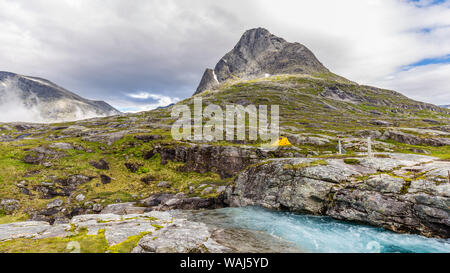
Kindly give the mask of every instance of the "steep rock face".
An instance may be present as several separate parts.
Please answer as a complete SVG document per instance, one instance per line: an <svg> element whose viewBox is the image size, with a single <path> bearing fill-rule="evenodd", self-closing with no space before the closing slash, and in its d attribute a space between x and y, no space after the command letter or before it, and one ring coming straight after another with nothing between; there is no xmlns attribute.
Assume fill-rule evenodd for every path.
<svg viewBox="0 0 450 273"><path fill-rule="evenodd" d="M220 60L213 70L207 69L195 94L217 86L218 84L235 77L244 78L249 78L267 75L283 74L307 74L325 72L329 71L321 64L310 50L300 43L290 43L283 39L272 34L267 30L263 28L255 28L245 32L235 47Z"/></svg>
<svg viewBox="0 0 450 273"><path fill-rule="evenodd" d="M185 162L186 164L179 169L182 171L194 171L204 173L211 171L216 172L223 178L227 178L233 176L246 167L257 162L261 159L266 157L266 155L258 154L256 149L235 147L231 146L196 145L191 146L175 146L167 147L161 146L155 148L146 155L148 157L152 156L157 153L161 153L161 162L165 165L168 159L177 162Z"/></svg>
<svg viewBox="0 0 450 273"><path fill-rule="evenodd" d="M219 83L216 75L215 74L214 70L207 68L209 69L206 69L203 75L200 83L196 90L195 94L201 93L202 91L210 89L213 89L219 85Z"/></svg>
<svg viewBox="0 0 450 273"><path fill-rule="evenodd" d="M383 135L381 137L382 140L386 140L390 139L395 141L412 145L428 145L436 147L450 145L450 138L422 138L414 135L399 131L385 131Z"/></svg>
<svg viewBox="0 0 450 273"><path fill-rule="evenodd" d="M12 120L4 120L8 121L54 122L90 118L100 116L107 116L120 114L120 112L105 102L89 100L81 97L45 79L34 77L21 75L9 72L0 72L0 94L3 96L0 100L0 109L8 114Z"/></svg>
<svg viewBox="0 0 450 273"><path fill-rule="evenodd" d="M226 201L232 206L256 205L270 208L317 215L327 215L340 220L353 221L383 227L398 232L408 232L431 236L446 238L450 237L449 231L450 197L450 183L445 175L450 169L450 163L435 161L430 157L409 155L407 159L402 156L393 154L386 164L382 166L384 160L361 160L360 165L346 164L340 159L330 159L318 161L313 159L295 159L273 160L267 163L248 168L236 178L234 186L229 187L226 192L227 196ZM420 177L415 179L411 173L421 173ZM393 171L389 174L375 174L381 170L386 172Z"/></svg>

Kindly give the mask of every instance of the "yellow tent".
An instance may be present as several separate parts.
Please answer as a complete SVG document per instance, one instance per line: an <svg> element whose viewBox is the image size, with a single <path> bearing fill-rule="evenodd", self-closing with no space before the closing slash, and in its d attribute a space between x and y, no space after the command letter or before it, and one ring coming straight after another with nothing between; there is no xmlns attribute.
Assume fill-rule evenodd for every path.
<svg viewBox="0 0 450 273"><path fill-rule="evenodd" d="M271 145L274 146L286 146L293 145L289 142L288 138L284 137L280 137L280 138L274 141Z"/></svg>

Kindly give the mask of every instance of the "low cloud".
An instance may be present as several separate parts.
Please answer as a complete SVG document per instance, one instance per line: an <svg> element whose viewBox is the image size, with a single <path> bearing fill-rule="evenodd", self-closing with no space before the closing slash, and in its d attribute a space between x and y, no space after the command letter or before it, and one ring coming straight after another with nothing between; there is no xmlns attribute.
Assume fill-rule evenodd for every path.
<svg viewBox="0 0 450 273"><path fill-rule="evenodd" d="M38 96L32 92L24 92L19 86L18 80L14 78L8 78L0 82L0 122L18 122L47 123L69 121L85 119L103 116L90 109L88 106L81 102L65 99L61 99L50 101L41 101Z"/></svg>
<svg viewBox="0 0 450 273"><path fill-rule="evenodd" d="M159 107L164 107L178 102L180 99L176 97L172 97L156 94L145 92L134 93L126 94L126 96L133 99L132 107L129 106L130 103L126 101L120 103L124 105L124 106L118 108L124 112L133 112L146 111L155 109Z"/></svg>
<svg viewBox="0 0 450 273"><path fill-rule="evenodd" d="M34 122L41 123L47 120L42 116L40 111L36 104L39 103L39 99L33 94L26 96L18 86L16 81L9 79L0 83L0 122L12 122L17 121L30 122Z"/></svg>
<svg viewBox="0 0 450 273"><path fill-rule="evenodd" d="M433 65L420 66L396 73L387 77L379 82L377 85L396 90L403 93L408 93L409 97L421 101L431 101L438 105L443 105L450 104L449 93L449 82L448 78L450 77L450 64L431 64Z"/></svg>

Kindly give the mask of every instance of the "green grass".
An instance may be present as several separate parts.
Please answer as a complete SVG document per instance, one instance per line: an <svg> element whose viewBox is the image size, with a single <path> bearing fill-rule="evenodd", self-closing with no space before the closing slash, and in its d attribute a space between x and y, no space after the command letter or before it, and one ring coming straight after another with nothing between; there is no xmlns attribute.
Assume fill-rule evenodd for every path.
<svg viewBox="0 0 450 273"><path fill-rule="evenodd" d="M301 163L295 164L285 164L283 165L283 169L290 170L297 170L309 167L318 166L323 166L327 165L327 162L324 160L313 160L315 161Z"/></svg>
<svg viewBox="0 0 450 273"><path fill-rule="evenodd" d="M29 217L29 216L25 214L13 215L2 215L0 212L0 224L7 224L17 222L26 221Z"/></svg>
<svg viewBox="0 0 450 273"><path fill-rule="evenodd" d="M87 235L87 230L81 230L80 232L73 236L62 238L58 237L41 239L33 240L35 239L17 239L1 242L0 243L0 253L67 253L76 251L76 247L69 247L70 245L79 244L79 251L82 253L103 253L107 251L108 245L104 235L104 230L99 230L98 235Z"/></svg>
<svg viewBox="0 0 450 273"><path fill-rule="evenodd" d="M346 158L345 160L344 158L344 163L352 165L356 165L360 164L360 161L358 159L352 158Z"/></svg>

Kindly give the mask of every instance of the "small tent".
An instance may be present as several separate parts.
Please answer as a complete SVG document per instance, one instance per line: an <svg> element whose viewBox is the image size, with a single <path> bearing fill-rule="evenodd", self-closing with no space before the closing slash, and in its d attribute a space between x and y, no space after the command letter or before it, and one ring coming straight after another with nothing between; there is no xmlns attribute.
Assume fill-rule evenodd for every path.
<svg viewBox="0 0 450 273"><path fill-rule="evenodd" d="M284 146L293 145L289 142L288 138L284 137L280 137L279 139L275 140L272 144L272 146Z"/></svg>

